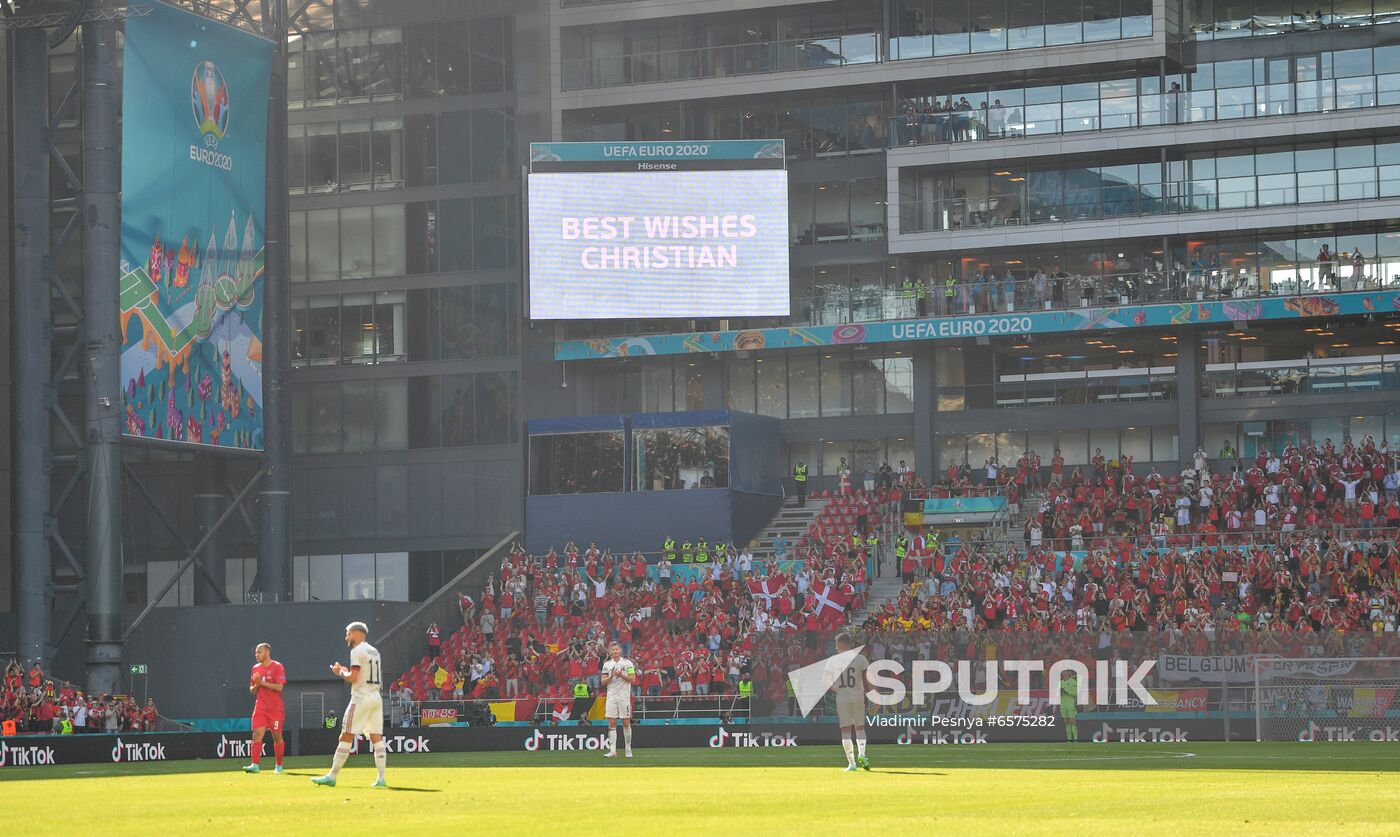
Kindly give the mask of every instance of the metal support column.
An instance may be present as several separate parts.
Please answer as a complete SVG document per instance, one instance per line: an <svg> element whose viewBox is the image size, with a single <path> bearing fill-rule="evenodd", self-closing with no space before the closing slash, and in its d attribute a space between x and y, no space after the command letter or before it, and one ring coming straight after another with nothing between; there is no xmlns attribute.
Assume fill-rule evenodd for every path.
<svg viewBox="0 0 1400 837"><path fill-rule="evenodd" d="M89 483L86 543L88 622L87 688L91 694L118 693L121 689L122 622L121 405L118 347L119 309L117 272L119 263L119 107L116 72L117 62L116 23L109 21L93 21L82 24L82 141L84 189L81 198L85 223L83 248L85 347L85 455Z"/></svg>
<svg viewBox="0 0 1400 837"><path fill-rule="evenodd" d="M1178 439L1179 467L1187 468L1197 448L1201 446L1199 416L1201 357L1198 334L1190 328L1180 328L1175 333L1178 338L1176 345L1177 352L1176 369L1178 424Z"/></svg>
<svg viewBox="0 0 1400 837"><path fill-rule="evenodd" d="M264 301L264 478L260 487L261 529L258 577L263 595L274 601L290 600L290 472L291 468L289 379L290 371L290 306L287 153L287 65L286 35L288 20L288 0L261 0L262 20L275 42L269 96L266 190Z"/></svg>
<svg viewBox="0 0 1400 837"><path fill-rule="evenodd" d="M51 559L47 531L50 518L50 465L47 454L50 446L50 298L45 261L50 235L49 154L48 150L49 96L48 33L41 28L14 31L13 86L14 277L12 293L12 355L14 359L14 538L19 626L19 658L26 662L37 659L47 671L51 653Z"/></svg>
<svg viewBox="0 0 1400 837"><path fill-rule="evenodd" d="M200 474L198 492L194 496L194 514L198 535L201 540L213 534L199 559L206 572L195 575L195 605L214 605L228 601L224 591L226 575L222 539L214 528L226 507L227 501L223 487L226 480L225 458L216 454L202 454L197 457L196 466Z"/></svg>
<svg viewBox="0 0 1400 837"><path fill-rule="evenodd" d="M916 347L912 356L914 390L914 463L910 463L915 472L931 483L939 476L935 471L935 432L937 409L935 366L935 348L927 343Z"/></svg>

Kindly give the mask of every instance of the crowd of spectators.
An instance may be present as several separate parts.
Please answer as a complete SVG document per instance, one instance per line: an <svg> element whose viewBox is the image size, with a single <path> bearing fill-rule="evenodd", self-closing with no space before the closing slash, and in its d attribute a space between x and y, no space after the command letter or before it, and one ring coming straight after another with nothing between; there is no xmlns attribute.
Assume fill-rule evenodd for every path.
<svg viewBox="0 0 1400 837"><path fill-rule="evenodd" d="M66 682L52 680L36 663L26 670L17 660L11 660L5 668L3 686L0 690L0 729L9 730L13 724L14 733L82 734L86 733L155 731L158 721L158 713L153 699L148 699L143 705L127 696L87 695Z"/></svg>
<svg viewBox="0 0 1400 837"><path fill-rule="evenodd" d="M596 695L601 664L610 643L616 641L643 673L633 692L639 697L739 694L748 667L751 636L758 632L838 627L864 603L883 514L901 495L888 470L876 473L873 491L851 487L848 476L834 493L812 495L826 504L805 535L792 544L782 538L767 556L757 559L748 547L667 538L651 562L641 553L617 556L592 544L582 550L572 543L539 557L516 545L488 578L477 599L464 593L458 598L464 624L449 636L436 622L427 629L428 655L392 686L401 700L559 698L575 695L580 682ZM900 484L917 484L907 469Z"/></svg>
<svg viewBox="0 0 1400 837"><path fill-rule="evenodd" d="M1214 461L1199 449L1182 472L1162 476L1155 467L1140 475L1130 458L1110 459L1097 450L1088 468L1067 471L1057 450L1047 470L1033 451L1009 467L989 459L981 483L1003 489L1013 501L1031 495L1021 540L960 543L904 563L905 588L870 619L870 627L965 629L1009 628L1039 632L1094 630L1201 631L1209 636L1228 631L1362 631L1394 633L1400 610L1396 571L1400 571L1400 452L1369 437L1290 446L1243 459L1227 441ZM966 464L948 470L945 487L967 486L978 478Z"/></svg>

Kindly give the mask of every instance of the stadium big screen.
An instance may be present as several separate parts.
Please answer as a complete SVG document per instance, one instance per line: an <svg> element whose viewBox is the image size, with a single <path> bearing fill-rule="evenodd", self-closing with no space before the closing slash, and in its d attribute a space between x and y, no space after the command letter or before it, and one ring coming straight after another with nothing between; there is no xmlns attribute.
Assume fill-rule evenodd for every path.
<svg viewBox="0 0 1400 837"><path fill-rule="evenodd" d="M528 186L529 316L537 320L782 316L789 315L788 194L783 141L745 140L697 142L532 143Z"/></svg>

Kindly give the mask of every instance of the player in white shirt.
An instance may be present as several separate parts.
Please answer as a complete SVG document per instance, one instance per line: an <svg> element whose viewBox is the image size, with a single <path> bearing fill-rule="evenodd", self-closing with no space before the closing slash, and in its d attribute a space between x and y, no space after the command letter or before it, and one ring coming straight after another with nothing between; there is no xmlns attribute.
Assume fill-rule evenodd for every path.
<svg viewBox="0 0 1400 837"><path fill-rule="evenodd" d="M353 622L346 626L345 640L350 649L350 666L336 662L330 666L331 671L350 686L351 697L342 719L342 729L329 774L311 780L313 784L334 787L338 774L348 758L357 735L365 735L371 743L378 776L372 787L379 788L387 787L385 777L387 746L383 738L383 711L381 689L383 668L380 652L365 641L369 630L363 622Z"/></svg>
<svg viewBox="0 0 1400 837"><path fill-rule="evenodd" d="M870 663L863 654L857 654L842 667L836 666L834 657L824 675L826 687L835 689L838 720L841 732L842 745L848 760L847 772L855 771L858 766L869 771L871 766L866 754L867 741L865 729L865 707L866 671ZM836 647L838 655L854 648L856 644L850 634L843 632L836 637Z"/></svg>
<svg viewBox="0 0 1400 837"><path fill-rule="evenodd" d="M604 755L608 758L616 757L617 725L619 718L623 725L626 758L632 758L631 701L631 686L637 680L638 674L634 663L630 659L623 657L619 643L612 643L609 647L609 658L602 664L601 681L607 688L605 707L605 715L609 729L609 750Z"/></svg>

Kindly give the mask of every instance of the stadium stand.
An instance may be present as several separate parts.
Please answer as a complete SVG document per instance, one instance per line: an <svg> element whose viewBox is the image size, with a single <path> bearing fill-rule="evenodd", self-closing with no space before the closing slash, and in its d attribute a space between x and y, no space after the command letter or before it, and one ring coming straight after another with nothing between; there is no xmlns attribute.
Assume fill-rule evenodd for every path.
<svg viewBox="0 0 1400 837"><path fill-rule="evenodd" d="M26 670L17 660L11 660L6 667L0 694L0 723L7 731L14 723L14 734L32 733L75 734L103 732L140 732L157 730L162 723L153 698L143 704L129 695L86 695L71 683L53 680L35 664Z"/></svg>
<svg viewBox="0 0 1400 837"><path fill-rule="evenodd" d="M822 508L795 543L774 545L758 558L731 547L699 564L678 547L651 555L614 556L595 547L532 556L516 545L475 600L463 596L464 625L401 676L395 690L413 699L565 698L579 680L593 683L606 643L617 640L647 673L639 695L732 694L746 665L751 635L769 630L836 628L858 614L863 627L886 630L1006 628L1040 633L1109 630L1216 632L1325 630L1394 632L1400 609L1395 580L1400 567L1400 454L1369 436L1240 457L1228 448L1213 460L1198 450L1186 470L1168 475L1096 453L1086 468L1066 469L1058 453L1045 463L1031 450L1008 468L992 460L976 473L964 462L930 485L911 473L868 493L843 477L835 489L810 495ZM963 540L905 528L897 513L906 498L1003 494L1017 512L1016 537ZM871 582L884 568L904 581L890 596L867 602Z"/></svg>

